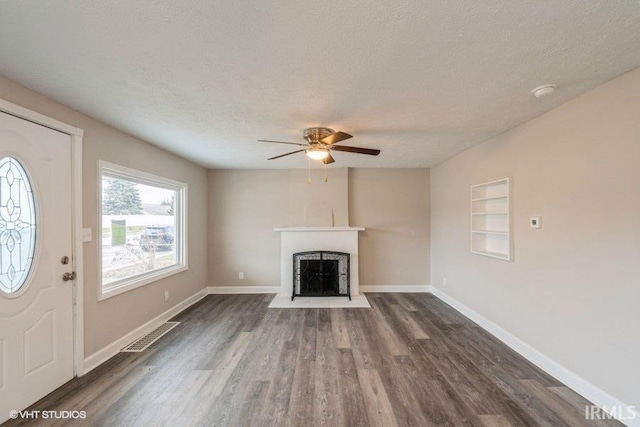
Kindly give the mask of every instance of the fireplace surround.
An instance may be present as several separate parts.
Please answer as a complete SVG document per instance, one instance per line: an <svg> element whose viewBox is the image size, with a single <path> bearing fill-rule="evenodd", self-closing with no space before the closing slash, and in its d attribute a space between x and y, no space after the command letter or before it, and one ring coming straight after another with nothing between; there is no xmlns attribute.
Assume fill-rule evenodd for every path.
<svg viewBox="0 0 640 427"><path fill-rule="evenodd" d="M315 297L340 296L347 296L351 301L350 288L350 257L348 253L331 251L307 251L293 254L293 272L292 301L296 296Z"/></svg>
<svg viewBox="0 0 640 427"><path fill-rule="evenodd" d="M350 294L352 298L359 295L359 264L358 235L366 229L360 227L338 226L340 227L298 227L276 228L275 231L281 233L281 283L279 295L286 296L290 302L293 286L293 254L314 251L323 251L340 252L349 254L349 276Z"/></svg>

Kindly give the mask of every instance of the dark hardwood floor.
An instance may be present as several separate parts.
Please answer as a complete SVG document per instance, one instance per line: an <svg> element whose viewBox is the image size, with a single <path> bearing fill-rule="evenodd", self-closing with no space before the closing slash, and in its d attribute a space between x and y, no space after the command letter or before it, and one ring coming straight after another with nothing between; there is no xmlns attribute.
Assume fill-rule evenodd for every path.
<svg viewBox="0 0 640 427"><path fill-rule="evenodd" d="M143 353L121 353L84 377L73 380L32 406L29 410L86 411L85 420L10 420L7 425L175 426L507 426L559 426L622 425L611 421L586 421L584 414L587 401L525 360L489 334L445 304L429 294L367 294L372 309L267 309L273 295L221 295L209 296L177 317L182 324Z"/></svg>

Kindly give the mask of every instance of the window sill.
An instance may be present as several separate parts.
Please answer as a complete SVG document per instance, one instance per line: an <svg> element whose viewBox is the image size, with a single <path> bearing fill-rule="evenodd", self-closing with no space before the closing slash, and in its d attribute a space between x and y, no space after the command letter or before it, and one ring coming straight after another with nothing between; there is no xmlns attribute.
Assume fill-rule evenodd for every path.
<svg viewBox="0 0 640 427"><path fill-rule="evenodd" d="M121 294L146 285L188 270L187 265L176 265L170 267L146 274L145 275L121 282L114 285L109 285L106 289L101 287L98 297L98 301L102 301Z"/></svg>

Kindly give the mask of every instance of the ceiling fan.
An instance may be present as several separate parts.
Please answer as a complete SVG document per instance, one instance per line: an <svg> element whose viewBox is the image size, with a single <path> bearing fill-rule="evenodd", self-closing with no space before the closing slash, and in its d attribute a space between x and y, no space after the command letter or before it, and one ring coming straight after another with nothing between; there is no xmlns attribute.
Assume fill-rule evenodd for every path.
<svg viewBox="0 0 640 427"><path fill-rule="evenodd" d="M308 157L314 160L318 160L325 164L329 164L336 161L331 155L331 151L339 151L377 156L381 151L377 149L372 149L348 146L335 145L345 140L352 138L352 135L331 129L322 127L314 127L304 130L304 137L307 141L307 144L268 140L258 140L258 142L266 142L293 145L299 146L305 148L266 159L272 160L305 151Z"/></svg>

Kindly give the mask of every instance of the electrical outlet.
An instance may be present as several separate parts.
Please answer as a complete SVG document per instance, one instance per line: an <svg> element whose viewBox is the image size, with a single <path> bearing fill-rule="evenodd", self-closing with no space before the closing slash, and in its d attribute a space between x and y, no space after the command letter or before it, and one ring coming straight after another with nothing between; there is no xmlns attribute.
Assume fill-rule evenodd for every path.
<svg viewBox="0 0 640 427"><path fill-rule="evenodd" d="M169 300L169 292L167 289L164 294L164 300L165 302Z"/></svg>
<svg viewBox="0 0 640 427"><path fill-rule="evenodd" d="M239 276L238 274L240 280L243 280L244 278L244 274L243 272L239 272Z"/></svg>
<svg viewBox="0 0 640 427"><path fill-rule="evenodd" d="M445 287L447 286L447 281L446 277L443 276L442 279L442 286Z"/></svg>

